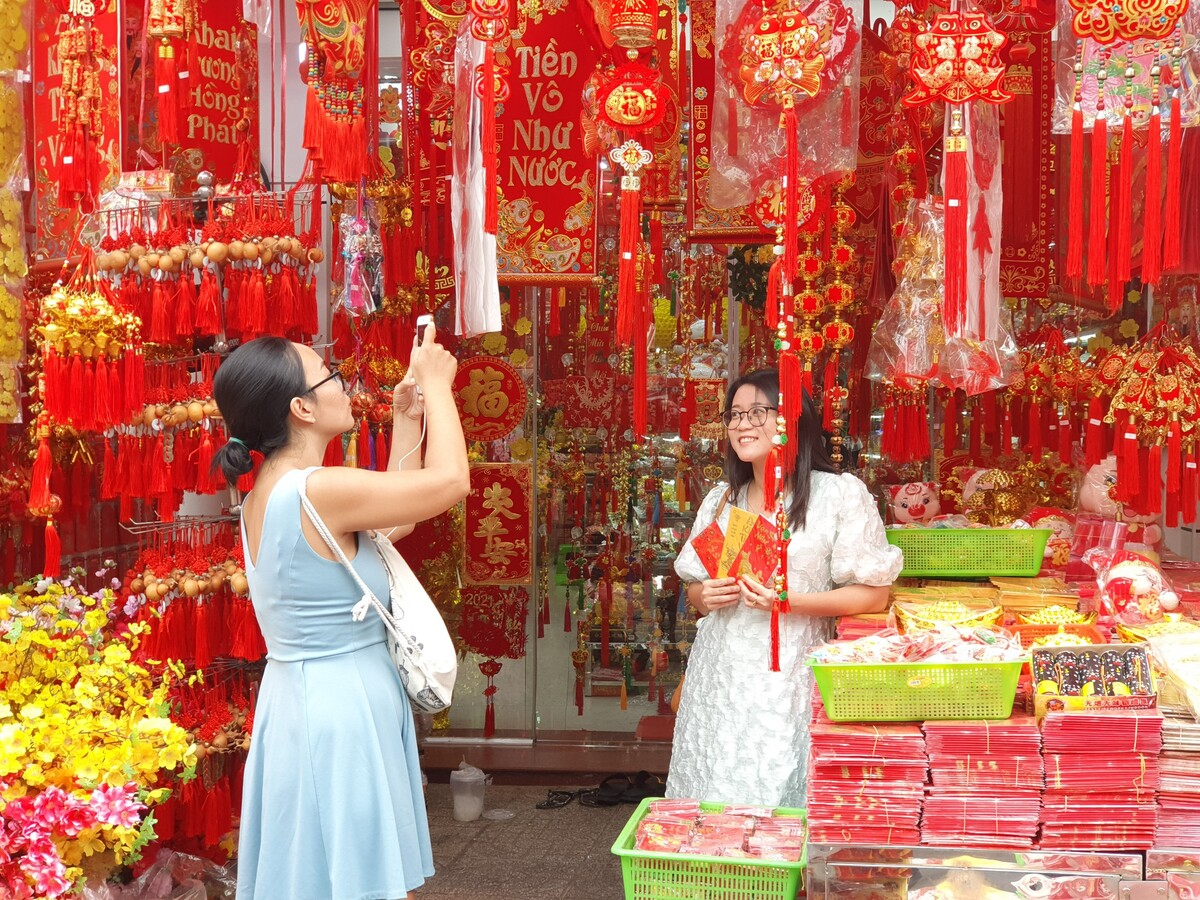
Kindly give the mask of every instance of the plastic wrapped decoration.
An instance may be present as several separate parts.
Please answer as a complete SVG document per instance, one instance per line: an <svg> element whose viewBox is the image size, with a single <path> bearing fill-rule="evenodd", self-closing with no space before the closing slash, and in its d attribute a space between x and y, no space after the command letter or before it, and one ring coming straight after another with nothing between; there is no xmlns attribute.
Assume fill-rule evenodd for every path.
<svg viewBox="0 0 1200 900"><path fill-rule="evenodd" d="M1165 511L1168 526L1177 525L1181 514L1186 522L1194 521L1197 502L1197 440L1200 436L1200 358L1190 344L1184 340L1164 321L1146 334L1132 350L1119 379L1106 420L1118 427L1115 442L1118 470L1118 499L1140 513L1154 514ZM1163 480L1164 457L1167 476Z"/></svg>
<svg viewBox="0 0 1200 900"><path fill-rule="evenodd" d="M853 170L857 162L858 114L858 71L862 41L851 10L838 0L826 3L785 0L772 4L769 0L718 0L715 33L724 37L711 106L714 118L709 203L716 208L751 207L777 201L781 191L779 159L786 155L788 140L794 140L800 174L811 180L832 172ZM796 125L788 130L780 127L781 105L763 91L768 84L776 96L785 89L793 96Z"/></svg>
<svg viewBox="0 0 1200 900"><path fill-rule="evenodd" d="M370 213L369 204L362 204L357 215L343 214L339 223L340 241L344 266L342 284L338 292L337 300L350 316L361 317L371 314L381 307L383 295L383 256L378 227Z"/></svg>
<svg viewBox="0 0 1200 900"><path fill-rule="evenodd" d="M1162 621L1165 613L1170 612L1178 606L1179 598L1158 566L1142 555L1126 550L1096 549L1085 552L1083 560L1095 570L1098 590L1105 612L1124 625L1145 625Z"/></svg>
<svg viewBox="0 0 1200 900"><path fill-rule="evenodd" d="M1070 135L1068 239L1066 274L1093 287L1107 283L1110 309L1119 307L1133 266L1137 222L1142 224L1142 280L1155 286L1163 273L1180 265L1180 220L1181 129L1200 123L1200 65L1196 45L1200 14L1192 3L1158 0L1142 3L1132 0L1058 0L1059 35L1055 72L1054 133ZM1134 190L1135 145L1145 145L1145 192ZM1110 136L1119 132L1117 162L1111 165ZM1085 156L1090 169L1085 190ZM1142 216L1133 214L1140 204Z"/></svg>
<svg viewBox="0 0 1200 900"><path fill-rule="evenodd" d="M1018 390L1014 384L1014 392L1025 396L1028 402L1024 447L1031 458L1038 459L1045 450L1057 452L1063 465L1070 465L1078 417L1075 412L1083 390L1084 370L1077 347L1068 347L1060 329L1046 324L1027 340L1020 356L1024 376Z"/></svg>
<svg viewBox="0 0 1200 900"><path fill-rule="evenodd" d="M91 213L95 206L102 180L100 138L103 131L103 108L105 100L100 89L100 70L106 63L108 51L101 31L88 19L81 16L71 16L67 25L58 32L54 56L62 71L62 81L58 127L62 142L59 149L57 178L59 206Z"/></svg>

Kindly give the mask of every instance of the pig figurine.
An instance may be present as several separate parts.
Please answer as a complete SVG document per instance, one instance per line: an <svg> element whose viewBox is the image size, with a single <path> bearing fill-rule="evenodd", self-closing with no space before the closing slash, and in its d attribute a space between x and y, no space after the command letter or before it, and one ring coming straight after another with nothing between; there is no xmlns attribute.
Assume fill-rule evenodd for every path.
<svg viewBox="0 0 1200 900"><path fill-rule="evenodd" d="M1117 461L1115 455L1111 454L1089 469L1080 488L1078 504L1080 511L1094 513L1108 519L1119 520L1128 523L1129 529L1128 542L1139 544L1158 549L1162 541L1163 533L1155 515L1135 515L1126 511L1123 505L1113 498L1117 479Z"/></svg>
<svg viewBox="0 0 1200 900"><path fill-rule="evenodd" d="M888 486L888 500L893 520L897 524L905 525L912 524L926 525L941 512L938 486L932 482L913 482L908 484Z"/></svg>

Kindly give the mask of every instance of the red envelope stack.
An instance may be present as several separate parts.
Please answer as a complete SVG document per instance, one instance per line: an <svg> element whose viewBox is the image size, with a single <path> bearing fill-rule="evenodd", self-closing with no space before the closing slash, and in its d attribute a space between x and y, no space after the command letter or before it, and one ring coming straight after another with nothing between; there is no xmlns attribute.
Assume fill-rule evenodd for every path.
<svg viewBox="0 0 1200 900"><path fill-rule="evenodd" d="M831 844L912 845L920 841L919 825L927 771L924 736L917 725L863 725L833 724L819 710L811 726L808 795L810 842Z"/></svg>
<svg viewBox="0 0 1200 900"><path fill-rule="evenodd" d="M1096 849L1129 851L1147 849L1154 845L1157 820L1157 792L1160 782L1159 755L1162 748L1163 716L1156 710L1130 710L1117 712L1096 712L1048 713L1042 724L1046 785L1043 801L1041 847L1047 849Z"/></svg>
<svg viewBox="0 0 1200 900"><path fill-rule="evenodd" d="M1164 723L1163 736L1164 751L1160 759L1160 776L1158 819L1156 847L1169 849L1194 846L1200 833L1200 723L1189 720L1167 718Z"/></svg>
<svg viewBox="0 0 1200 900"><path fill-rule="evenodd" d="M885 612L877 614L865 614L839 617L837 624L837 639L844 641L856 640L878 632L888 627L888 616Z"/></svg>
<svg viewBox="0 0 1200 900"><path fill-rule="evenodd" d="M1041 809L1041 796L1044 784L1040 734L1034 717L1019 715L1004 721L963 721L927 722L923 725L931 773L931 786L927 787L921 831L922 843L931 846L1030 849L1036 839Z"/></svg>

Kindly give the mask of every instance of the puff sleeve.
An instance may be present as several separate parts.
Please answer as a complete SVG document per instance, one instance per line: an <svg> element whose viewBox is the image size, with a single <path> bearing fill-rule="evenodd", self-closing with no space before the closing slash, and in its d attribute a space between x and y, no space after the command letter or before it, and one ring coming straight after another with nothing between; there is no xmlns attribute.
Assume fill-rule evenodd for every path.
<svg viewBox="0 0 1200 900"><path fill-rule="evenodd" d="M831 563L831 579L834 585L862 584L872 586L887 586L894 581L903 567L903 555L901 550L886 541L885 529L876 504L863 482L852 474L844 473L838 477L837 489L840 497Z"/></svg>
<svg viewBox="0 0 1200 900"><path fill-rule="evenodd" d="M703 564L691 544L691 537L699 534L717 518L717 510L728 486L725 482L721 482L711 489L700 506L687 541L677 556L674 566L676 572L684 582L694 582L706 580L709 576Z"/></svg>

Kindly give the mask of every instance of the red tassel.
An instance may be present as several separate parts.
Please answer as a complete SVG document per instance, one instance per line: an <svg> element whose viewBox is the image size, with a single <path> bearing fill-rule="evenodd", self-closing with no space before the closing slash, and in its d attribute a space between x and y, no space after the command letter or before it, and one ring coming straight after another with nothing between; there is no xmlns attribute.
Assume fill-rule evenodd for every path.
<svg viewBox="0 0 1200 900"><path fill-rule="evenodd" d="M496 235L498 228L498 182L497 178L498 152L496 128L495 79L495 56L494 43L490 41L486 43L483 70L483 96L481 106L481 120L480 139L484 169L485 209L484 229L489 234Z"/></svg>
<svg viewBox="0 0 1200 900"><path fill-rule="evenodd" d="M1165 220L1163 225L1164 239L1162 267L1164 271L1171 271L1179 267L1181 260L1181 224L1180 220L1181 198L1181 113L1180 88L1176 77L1176 85L1173 89L1169 130Z"/></svg>
<svg viewBox="0 0 1200 900"><path fill-rule="evenodd" d="M212 663L208 627L208 614L207 603L201 601L195 605L194 626L194 649L193 660L197 669L205 669ZM189 599L180 599L180 603L191 603Z"/></svg>
<svg viewBox="0 0 1200 900"><path fill-rule="evenodd" d="M45 527L44 538L45 557L42 574L47 578L58 579L61 575L61 542L56 528L53 519L48 519Z"/></svg>
<svg viewBox="0 0 1200 900"><path fill-rule="evenodd" d="M156 55L155 74L157 93L158 125L159 139L162 144L178 144L180 140L178 124L177 71L174 45L164 38Z"/></svg>
<svg viewBox="0 0 1200 900"><path fill-rule="evenodd" d="M664 287L666 283L664 261L665 253L663 229L661 214L656 212L651 217L649 221L649 231L651 251L653 258L653 283Z"/></svg>
<svg viewBox="0 0 1200 900"><path fill-rule="evenodd" d="M765 509L773 509L777 501L777 494L781 473L782 455L778 446L773 446L769 453L764 470L763 489L763 504Z"/></svg>
<svg viewBox="0 0 1200 900"><path fill-rule="evenodd" d="M377 471L386 471L388 466L389 458L389 450L384 427L379 427L376 433L375 440L375 459Z"/></svg>
<svg viewBox="0 0 1200 900"><path fill-rule="evenodd" d="M78 425L83 419L83 406L90 399L90 394L85 392L85 365L80 355L72 355L67 382L69 394L66 407L67 419L70 423Z"/></svg>
<svg viewBox="0 0 1200 900"><path fill-rule="evenodd" d="M1167 444L1167 463L1166 490L1168 494L1177 494L1182 488L1182 467L1183 462L1181 428L1179 420L1172 419L1169 425Z"/></svg>
<svg viewBox="0 0 1200 900"><path fill-rule="evenodd" d="M266 318L265 285L262 269L257 267L251 274L243 298L243 307L242 311L243 333L246 338L252 339L268 333Z"/></svg>
<svg viewBox="0 0 1200 900"><path fill-rule="evenodd" d="M326 467L331 467L340 466L344 464L343 453L343 437L339 435L330 441L326 449L322 465Z"/></svg>
<svg viewBox="0 0 1200 900"><path fill-rule="evenodd" d="M575 683L575 703L578 716L583 716L584 712L584 682L581 676L577 675Z"/></svg>
<svg viewBox="0 0 1200 900"><path fill-rule="evenodd" d="M573 620L570 597L568 596L564 604L563 633L571 633L573 630Z"/></svg>
<svg viewBox="0 0 1200 900"><path fill-rule="evenodd" d="M1162 512L1163 491L1162 448L1161 444L1155 444L1149 451L1147 465L1146 489L1141 508L1147 514L1156 515Z"/></svg>
<svg viewBox="0 0 1200 900"><path fill-rule="evenodd" d="M1120 198L1118 207L1116 253L1117 280L1123 285L1128 281L1131 273L1132 247L1132 204L1133 136L1132 114L1130 110L1126 110L1122 127L1118 184L1117 190Z"/></svg>
<svg viewBox="0 0 1200 900"><path fill-rule="evenodd" d="M782 256L777 256L769 269L766 290L764 311L766 326L774 332L778 328L781 297L781 276L783 263Z"/></svg>
<svg viewBox="0 0 1200 900"><path fill-rule="evenodd" d="M174 336L167 300L166 292L162 281L156 280L153 285L152 292L152 313L148 337L151 342L164 344L171 343Z"/></svg>
<svg viewBox="0 0 1200 900"><path fill-rule="evenodd" d="M990 391L983 395L982 404L984 419L984 430L987 446L998 452L1006 452L1001 446L1001 429L999 404L994 391Z"/></svg>
<svg viewBox="0 0 1200 900"><path fill-rule="evenodd" d="M1193 443L1188 450L1182 473L1181 507L1183 522L1190 525L1196 521L1198 494L1198 484L1200 480L1195 446Z"/></svg>
<svg viewBox="0 0 1200 900"><path fill-rule="evenodd" d="M1043 453L1042 407L1031 397L1027 407L1028 420L1028 430L1027 439L1030 457L1034 460L1040 460Z"/></svg>
<svg viewBox="0 0 1200 900"><path fill-rule="evenodd" d="M638 294L634 320L633 367L633 430L635 442L641 442L646 436L648 429L648 350L647 339L649 324L647 320L649 300L648 294Z"/></svg>
<svg viewBox="0 0 1200 900"><path fill-rule="evenodd" d="M212 467L215 450L210 431L202 428L202 432L197 450L196 468L197 466L195 490L200 494L212 494L220 489L220 484L215 482Z"/></svg>
<svg viewBox="0 0 1200 900"><path fill-rule="evenodd" d="M770 626L770 672L780 672L780 624L781 604L779 600L772 603Z"/></svg>
<svg viewBox="0 0 1200 900"><path fill-rule="evenodd" d="M1085 441L1086 463L1088 468L1098 464L1102 461L1104 455L1103 438L1103 405L1100 396L1093 396L1089 402L1088 413L1088 420L1085 433Z"/></svg>
<svg viewBox="0 0 1200 900"><path fill-rule="evenodd" d="M202 336L214 336L221 330L219 314L219 290L216 277L212 268L206 266L201 277L201 284L195 311L195 331Z"/></svg>
<svg viewBox="0 0 1200 900"><path fill-rule="evenodd" d="M1123 426L1119 442L1122 451L1118 459L1118 479L1117 484L1118 498L1125 502L1129 502L1136 498L1141 480L1139 446L1133 424L1127 421Z"/></svg>
<svg viewBox="0 0 1200 900"><path fill-rule="evenodd" d="M622 181L618 274L617 339L620 346L627 347L637 338L634 333L635 327L636 306L641 300L637 282L637 264L639 248L641 241L641 197L639 189L640 181L636 176L625 176Z"/></svg>
<svg viewBox="0 0 1200 900"><path fill-rule="evenodd" d="M104 456L102 466L102 473L100 489L100 500L105 501L115 499L117 495L117 478L119 465L118 460L113 448L113 441L105 437L104 442Z"/></svg>
<svg viewBox="0 0 1200 900"><path fill-rule="evenodd" d="M945 405L943 415L943 453L947 456L954 454L958 450L959 440L959 411L956 390L950 390Z"/></svg>
<svg viewBox="0 0 1200 900"><path fill-rule="evenodd" d="M783 125L785 132L785 158L786 172L784 181L785 209L784 238L784 264L780 279L791 286L797 276L797 272L800 218L799 209L799 168L798 125L794 107L787 106L783 115Z"/></svg>
<svg viewBox="0 0 1200 900"><path fill-rule="evenodd" d="M494 736L496 730L494 704L494 695L488 694L486 702L484 733L484 737L489 738ZM622 682L622 690L624 693L624 682ZM623 709L627 707L622 706Z"/></svg>
<svg viewBox="0 0 1200 900"><path fill-rule="evenodd" d="M35 510L42 509L49 503L50 497L49 483L53 461L48 437L42 437L39 441L34 464L31 475L28 506Z"/></svg>
<svg viewBox="0 0 1200 900"><path fill-rule="evenodd" d="M1083 236L1084 175L1083 154L1084 139L1083 132L1083 115L1081 107L1077 104L1073 112L1070 152L1069 238L1067 264L1067 276L1074 279L1082 277L1084 241Z"/></svg>
<svg viewBox="0 0 1200 900"><path fill-rule="evenodd" d="M984 415L981 403L976 402L970 414L968 455L971 460L977 462L982 459L983 433L983 425Z"/></svg>
<svg viewBox="0 0 1200 900"><path fill-rule="evenodd" d="M792 351L784 351L779 354L780 388L784 409L783 414L791 424L799 420L802 409L802 395L803 375L799 357ZM791 434L789 429L783 445L783 470L790 473L794 468L798 452L799 441L797 435Z"/></svg>
<svg viewBox="0 0 1200 900"><path fill-rule="evenodd" d="M196 309L198 304L198 297L193 277L190 271L186 271L180 276L177 297L177 305L174 313L176 337L183 339L190 338L195 330Z"/></svg>
<svg viewBox="0 0 1200 900"><path fill-rule="evenodd" d="M945 178L944 188L945 216L945 267L944 312L947 337L959 337L965 323L967 295L967 213L968 187L966 137L953 134L945 140L946 146L944 154Z"/></svg>
<svg viewBox="0 0 1200 900"><path fill-rule="evenodd" d="M1093 287L1105 283L1107 256L1103 249L1106 245L1106 230L1107 218L1106 199L1108 194L1107 149L1107 127L1103 109L1098 112L1093 125L1092 141L1089 225L1089 247L1087 275L1088 284Z"/></svg>
<svg viewBox="0 0 1200 900"><path fill-rule="evenodd" d="M360 424L356 437L357 448L356 449L356 455L357 467L361 469L370 469L370 451L371 439L369 426L365 417Z"/></svg>
<svg viewBox="0 0 1200 900"><path fill-rule="evenodd" d="M1150 120L1148 137L1146 175L1146 194L1144 208L1142 264L1142 279L1144 283L1157 286L1161 275L1162 258L1161 159L1161 114L1156 108Z"/></svg>

